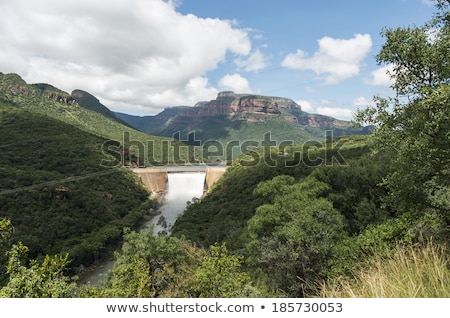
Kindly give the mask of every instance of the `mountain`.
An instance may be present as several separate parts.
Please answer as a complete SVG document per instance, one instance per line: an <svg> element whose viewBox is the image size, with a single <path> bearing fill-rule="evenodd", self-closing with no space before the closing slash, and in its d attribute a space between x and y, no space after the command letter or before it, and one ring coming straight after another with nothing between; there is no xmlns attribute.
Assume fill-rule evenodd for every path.
<svg viewBox="0 0 450 318"><path fill-rule="evenodd" d="M91 110L101 114L108 118L113 120L121 124L126 126L131 127L128 123L120 119L108 108L102 104L100 102L97 98L89 93L82 90L77 89L72 91L71 95L74 99L80 106Z"/></svg>
<svg viewBox="0 0 450 318"><path fill-rule="evenodd" d="M102 137L120 144L126 151L122 153L122 162L126 161L132 157L136 157L140 160L134 160L132 164L145 165L159 165L180 160L187 160L187 156L192 156L193 152L187 150L184 144L170 138L150 135L130 127L131 126L118 118L106 107L99 102L97 98L86 92L79 90L74 90L72 95L49 84L27 84L18 74L4 74L0 72L0 101L39 114L53 118L76 127L86 132ZM179 150L178 158L174 158L174 150L177 146ZM130 146L132 151L128 153Z"/></svg>
<svg viewBox="0 0 450 318"><path fill-rule="evenodd" d="M125 113L115 112L116 117L122 120L138 130L143 132L154 131L160 132L164 129L164 125L168 122L173 118L186 111L192 108L191 106L175 106L173 107L169 107L165 109L161 112L156 115L152 116L138 116L126 114Z"/></svg>
<svg viewBox="0 0 450 318"><path fill-rule="evenodd" d="M105 116L105 111L99 107L93 111L93 104L85 101L93 100L89 96L75 93L75 97L51 85L42 83L36 84L27 84L18 74L6 74L0 73L0 98L4 101L12 103L18 107L37 113L45 115L72 125L83 130L109 139L122 140L124 132L130 132L135 138L142 139L149 138L147 135L119 122L120 120ZM81 104L76 101L81 100Z"/></svg>
<svg viewBox="0 0 450 318"><path fill-rule="evenodd" d="M331 117L315 114L310 114L301 110L301 106L289 98L265 96L250 94L236 94L230 91L220 92L215 100L199 102L193 107L183 106L168 108L154 116L146 116L142 117L116 113L116 116L138 129L149 134L171 137L176 137L189 144L202 144L207 141L213 140L225 144L248 141L262 143L270 132L270 140L278 144L282 142L291 142L297 144L309 141L324 141L326 136L326 131L332 130L335 136L346 134L369 134L368 128L354 128L350 122L336 119ZM236 152L234 156L240 153Z"/></svg>

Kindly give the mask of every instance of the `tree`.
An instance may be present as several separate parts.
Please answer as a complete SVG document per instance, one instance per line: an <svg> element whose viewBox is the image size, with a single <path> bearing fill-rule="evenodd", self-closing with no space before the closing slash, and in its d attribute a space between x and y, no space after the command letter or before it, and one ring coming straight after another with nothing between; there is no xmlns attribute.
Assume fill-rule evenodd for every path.
<svg viewBox="0 0 450 318"><path fill-rule="evenodd" d="M64 274L64 270L68 262L68 254L61 256L51 256L46 255L41 265L35 260L30 261L30 266L26 267L23 263L22 259L28 251L27 247L20 243L15 245L8 253L9 258L7 268L7 272L9 279L7 285L0 289L0 297L17 298L52 298L71 297L75 291L76 285L71 279Z"/></svg>
<svg viewBox="0 0 450 318"><path fill-rule="evenodd" d="M154 297L190 297L192 276L205 254L203 250L195 247L183 238L178 238L164 235L156 237L150 229L149 231L132 232L126 233L121 251L116 253L116 260L114 266L103 285L96 287L84 287L80 292L80 297L120 297L131 298Z"/></svg>
<svg viewBox="0 0 450 318"><path fill-rule="evenodd" d="M319 181L313 177L308 177L299 182L294 183L291 177L280 176L262 183L256 188L255 192L269 196L273 196L273 203L263 205L257 208L255 215L248 221L248 231L252 240L247 247L249 255L248 261L250 265L260 269L264 274L268 285L277 292L281 292L291 297L299 297L304 296L304 292L314 283L316 279L325 277L329 266L329 262L334 256L334 247L336 242L344 238L343 217L325 197L330 188L328 184Z"/></svg>
<svg viewBox="0 0 450 318"><path fill-rule="evenodd" d="M359 111L356 117L356 122L374 124L375 152L390 152L392 160L392 172L383 180L390 192L385 201L400 213L411 212L421 212L430 208L436 210L449 222L450 200L450 116L449 112L450 98L450 15L449 11L450 1L439 0L437 4L438 12L430 22L421 27L414 27L390 29L384 29L382 35L387 39L377 57L378 63L392 65L389 75L395 81L392 86L397 93L396 98L382 98L378 96L374 98L376 105Z"/></svg>
<svg viewBox="0 0 450 318"><path fill-rule="evenodd" d="M260 297L250 286L250 276L241 270L242 259L229 254L225 244L217 245L210 246L210 253L202 262L195 273L195 277L192 288L196 297L209 298L220 298L247 297L251 296Z"/></svg>
<svg viewBox="0 0 450 318"><path fill-rule="evenodd" d="M13 228L10 220L2 218L0 218L0 243L2 243L8 239L11 235L13 231Z"/></svg>

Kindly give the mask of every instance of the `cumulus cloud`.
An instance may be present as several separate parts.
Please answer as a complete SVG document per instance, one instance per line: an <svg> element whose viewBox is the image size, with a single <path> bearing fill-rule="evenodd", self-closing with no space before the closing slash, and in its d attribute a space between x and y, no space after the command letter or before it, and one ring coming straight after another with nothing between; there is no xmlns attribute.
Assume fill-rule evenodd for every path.
<svg viewBox="0 0 450 318"><path fill-rule="evenodd" d="M282 62L282 66L292 69L301 70L311 70L320 76L324 76L324 82L327 84L334 84L359 74L361 64L369 52L372 46L372 40L369 34L356 34L352 39L336 39L329 37L323 37L318 41L319 47L318 51L314 53L312 57L308 57L308 53L300 49L295 53L288 54Z"/></svg>
<svg viewBox="0 0 450 318"><path fill-rule="evenodd" d="M352 101L352 105L355 106L360 106L364 107L372 105L374 105L374 101L363 96L361 96L356 98Z"/></svg>
<svg viewBox="0 0 450 318"><path fill-rule="evenodd" d="M345 108L337 107L318 107L317 109L317 113L328 116L343 120L351 120L353 117L353 111L349 109Z"/></svg>
<svg viewBox="0 0 450 318"><path fill-rule="evenodd" d="M301 106L302 111L304 111L310 113L315 113L316 111L316 109L312 102L307 100L297 100L296 103Z"/></svg>
<svg viewBox="0 0 450 318"><path fill-rule="evenodd" d="M346 108L336 106L332 101L327 100L323 99L324 100L297 100L296 103L300 105L303 111L310 113L324 115L336 118L342 120L351 120L353 117L353 110Z"/></svg>
<svg viewBox="0 0 450 318"><path fill-rule="evenodd" d="M219 80L219 85L222 90L228 90L233 91L236 93L251 93L252 91L249 84L248 80L240 75L236 73L234 74L228 74L223 77Z"/></svg>
<svg viewBox="0 0 450 318"><path fill-rule="evenodd" d="M395 82L390 78L389 73L392 73L393 69L393 65L389 64L389 65L384 66L375 70L371 72L370 77L370 78L366 80L366 83L370 85L379 86L386 86L386 87L390 86Z"/></svg>
<svg viewBox="0 0 450 318"><path fill-rule="evenodd" d="M101 99L131 110L145 110L149 113L168 105L194 103L199 100L214 98L216 91L204 77L207 72L216 68L220 62L225 61L228 53L238 56L247 56L251 51L251 44L247 31L237 28L233 21L198 17L192 14L182 15L175 10L178 1L148 0L79 0L75 1L43 0L36 1L18 0L2 0L0 4L2 15L0 22L0 41L2 48L0 55L0 68L2 72L17 72L29 82L47 82L68 91L77 88L86 89Z"/></svg>
<svg viewBox="0 0 450 318"><path fill-rule="evenodd" d="M238 58L235 62L237 66L241 69L245 71L256 71L261 70L267 67L268 65L268 61L269 57L264 54L260 49L257 49L257 50L250 54L246 59Z"/></svg>

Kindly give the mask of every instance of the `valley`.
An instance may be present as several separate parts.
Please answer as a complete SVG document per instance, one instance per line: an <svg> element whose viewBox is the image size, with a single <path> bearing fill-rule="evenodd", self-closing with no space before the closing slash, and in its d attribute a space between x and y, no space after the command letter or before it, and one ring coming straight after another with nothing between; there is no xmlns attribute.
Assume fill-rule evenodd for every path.
<svg viewBox="0 0 450 318"><path fill-rule="evenodd" d="M448 297L450 281L447 244L449 237L449 122L446 110L450 100L448 84L440 83L414 93L419 97L405 104L393 104L397 111L391 114L385 110L391 101L380 99L376 107L369 107L354 115L357 125L326 116L308 113L289 98L220 92L215 100L198 102L195 106L171 106L157 115L138 117L111 111L94 96L77 88L70 94L48 84L28 84L16 74L0 74L0 284L0 297L170 298L221 297L345 297L353 295ZM407 260L402 273L410 275L406 280L423 286L420 294L396 281L395 292L372 290L366 295L367 273L390 271L400 256ZM86 284L91 268L100 268L101 278ZM390 273L385 273L381 279L388 282ZM409 84L400 81L398 85L410 88Z"/></svg>

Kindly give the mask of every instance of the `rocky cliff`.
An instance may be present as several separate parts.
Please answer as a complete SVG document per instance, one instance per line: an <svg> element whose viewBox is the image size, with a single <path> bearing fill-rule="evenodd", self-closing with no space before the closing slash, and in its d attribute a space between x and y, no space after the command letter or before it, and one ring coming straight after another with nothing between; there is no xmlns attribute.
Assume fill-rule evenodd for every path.
<svg viewBox="0 0 450 318"><path fill-rule="evenodd" d="M296 103L291 99L281 97L265 96L250 94L236 94L231 91L220 92L215 100L198 102L194 107L188 108L178 114L183 118L201 118L217 116L231 116L235 120L250 122L264 122L272 119L278 117L289 123L297 123L304 126L328 128L329 127L337 127L342 128L351 126L349 122L338 120L332 117L306 113L301 110L301 106Z"/></svg>
<svg viewBox="0 0 450 318"><path fill-rule="evenodd" d="M220 92L215 100L212 100L208 102L199 102L192 108L183 113L184 116L190 116L194 117L203 116L222 116L220 115L232 116L242 114L282 115L282 109L297 110L301 111L301 107L292 100L287 98L262 96L258 95L244 94L236 94L230 91L225 92Z"/></svg>

